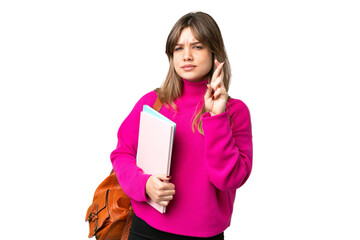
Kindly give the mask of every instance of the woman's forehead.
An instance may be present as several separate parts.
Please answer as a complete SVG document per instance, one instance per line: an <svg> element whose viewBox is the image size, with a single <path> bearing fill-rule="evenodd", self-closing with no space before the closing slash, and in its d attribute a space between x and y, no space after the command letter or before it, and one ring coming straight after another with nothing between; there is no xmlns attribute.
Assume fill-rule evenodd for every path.
<svg viewBox="0 0 360 240"><path fill-rule="evenodd" d="M199 41L194 35L190 27L187 27L182 30L178 39L177 44L187 44L198 43Z"/></svg>

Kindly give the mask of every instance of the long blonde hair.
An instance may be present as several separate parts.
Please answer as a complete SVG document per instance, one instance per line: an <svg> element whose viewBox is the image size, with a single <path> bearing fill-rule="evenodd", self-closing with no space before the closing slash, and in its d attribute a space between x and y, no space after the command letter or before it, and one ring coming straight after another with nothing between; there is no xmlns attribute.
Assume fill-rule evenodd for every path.
<svg viewBox="0 0 360 240"><path fill-rule="evenodd" d="M209 83L210 83L212 75L216 68L214 62L215 58L220 62L225 62L223 69L223 79L226 90L228 91L231 77L231 71L222 36L219 27L213 18L208 14L201 12L192 12L185 15L178 20L173 27L168 36L166 44L166 52L169 62L169 69L165 80L161 88L155 89L161 101L165 104L169 104L176 110L175 100L181 96L182 92L183 82L180 76L176 73L173 61L173 55L175 47L183 29L189 27L197 40L199 41L211 51L213 60L213 66L208 75ZM192 126L193 131L197 128L200 133L203 134L201 115L206 112L204 104L199 112L195 116L193 119Z"/></svg>

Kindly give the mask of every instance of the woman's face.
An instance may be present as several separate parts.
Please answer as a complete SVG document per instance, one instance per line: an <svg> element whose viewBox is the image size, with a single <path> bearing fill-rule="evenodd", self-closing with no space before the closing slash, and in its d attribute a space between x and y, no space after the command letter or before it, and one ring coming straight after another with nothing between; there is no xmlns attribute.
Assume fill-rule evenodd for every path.
<svg viewBox="0 0 360 240"><path fill-rule="evenodd" d="M191 81L201 81L207 79L213 63L211 51L196 39L192 33L190 27L188 27L183 29L179 38L173 54L173 59L176 73L182 78Z"/></svg>

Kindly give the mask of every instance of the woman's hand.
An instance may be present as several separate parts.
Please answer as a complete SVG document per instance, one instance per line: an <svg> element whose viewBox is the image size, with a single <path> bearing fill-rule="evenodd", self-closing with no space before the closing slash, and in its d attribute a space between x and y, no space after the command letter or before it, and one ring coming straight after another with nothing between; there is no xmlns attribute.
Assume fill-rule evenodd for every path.
<svg viewBox="0 0 360 240"><path fill-rule="evenodd" d="M215 59L216 70L214 72L211 81L211 83L207 85L208 88L204 96L205 108L211 115L211 116L225 112L225 109L228 97L228 94L225 88L223 81L223 73L222 69L225 62L221 63L216 60L218 59Z"/></svg>
<svg viewBox="0 0 360 240"><path fill-rule="evenodd" d="M166 207L173 198L174 193L175 195L175 185L169 182L170 178L171 177L167 177L164 175L151 175L147 181L146 184L146 192L149 197L154 201L159 204Z"/></svg>

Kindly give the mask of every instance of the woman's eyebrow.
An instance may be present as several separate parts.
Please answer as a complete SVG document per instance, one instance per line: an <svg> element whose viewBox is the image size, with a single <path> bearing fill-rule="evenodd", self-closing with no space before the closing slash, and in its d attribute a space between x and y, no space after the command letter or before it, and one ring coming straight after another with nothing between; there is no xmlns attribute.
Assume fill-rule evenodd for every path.
<svg viewBox="0 0 360 240"><path fill-rule="evenodd" d="M202 42L197 41L195 42L190 43L190 45L202 44L200 43ZM181 43L177 43L176 46L182 46L185 44Z"/></svg>

